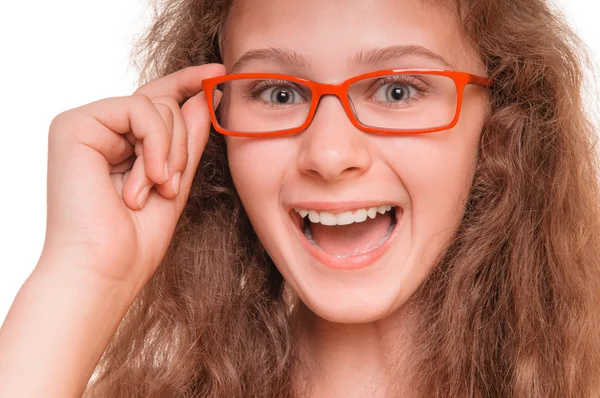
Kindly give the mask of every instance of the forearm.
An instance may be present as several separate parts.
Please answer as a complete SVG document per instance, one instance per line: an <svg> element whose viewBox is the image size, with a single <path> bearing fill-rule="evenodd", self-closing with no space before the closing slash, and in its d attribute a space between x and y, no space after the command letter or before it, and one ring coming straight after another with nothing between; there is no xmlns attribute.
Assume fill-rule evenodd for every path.
<svg viewBox="0 0 600 398"><path fill-rule="evenodd" d="M133 292L127 286L113 281L102 280L74 267L55 267L51 264L39 264L36 269L21 288L0 330L0 397L73 397L81 395L98 361L134 298Z"/></svg>

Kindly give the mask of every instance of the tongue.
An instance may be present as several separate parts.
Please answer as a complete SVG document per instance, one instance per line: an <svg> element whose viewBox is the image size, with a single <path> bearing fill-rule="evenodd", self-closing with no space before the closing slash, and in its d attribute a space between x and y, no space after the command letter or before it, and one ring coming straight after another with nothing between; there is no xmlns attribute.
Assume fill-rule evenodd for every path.
<svg viewBox="0 0 600 398"><path fill-rule="evenodd" d="M378 213L374 219L367 218L364 222L351 224L342 226L326 226L319 223L310 223L313 239L322 250L330 254L341 255L356 255L370 251L380 245L382 240L386 237L392 221L388 213L382 215Z"/></svg>

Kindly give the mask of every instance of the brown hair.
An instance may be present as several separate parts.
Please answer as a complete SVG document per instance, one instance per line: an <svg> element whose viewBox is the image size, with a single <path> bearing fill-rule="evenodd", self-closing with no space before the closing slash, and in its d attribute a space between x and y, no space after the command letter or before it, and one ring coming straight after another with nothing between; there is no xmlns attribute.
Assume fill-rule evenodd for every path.
<svg viewBox="0 0 600 398"><path fill-rule="evenodd" d="M441 397L600 397L600 198L594 128L584 113L581 96L584 48L562 19L544 0L461 0L458 9L466 35L477 49L495 83L491 96L492 113L481 135L474 180L462 223L427 281L410 300L420 314L411 359L415 364L411 382L416 396ZM192 190L163 264L136 300L104 354L85 394L89 397L293 397L292 374L296 367L296 347L282 278L255 235L234 188L228 168L223 136L211 132ZM219 40L232 0L167 0L157 10L154 22L138 46L142 82L191 65L220 61Z"/></svg>

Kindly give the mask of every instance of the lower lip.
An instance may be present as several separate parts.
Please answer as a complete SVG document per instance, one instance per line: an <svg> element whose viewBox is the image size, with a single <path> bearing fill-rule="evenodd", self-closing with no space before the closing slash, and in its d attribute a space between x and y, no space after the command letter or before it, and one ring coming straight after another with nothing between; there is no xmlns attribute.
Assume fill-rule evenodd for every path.
<svg viewBox="0 0 600 398"><path fill-rule="evenodd" d="M386 241L380 246L373 250L363 254L340 258L329 254L317 248L312 244L308 240L301 229L296 225L292 225L301 243L307 251L321 263L327 267L338 270L356 270L366 268L370 266L385 254L397 237L399 229L403 219L403 212L396 207L396 225L389 235Z"/></svg>

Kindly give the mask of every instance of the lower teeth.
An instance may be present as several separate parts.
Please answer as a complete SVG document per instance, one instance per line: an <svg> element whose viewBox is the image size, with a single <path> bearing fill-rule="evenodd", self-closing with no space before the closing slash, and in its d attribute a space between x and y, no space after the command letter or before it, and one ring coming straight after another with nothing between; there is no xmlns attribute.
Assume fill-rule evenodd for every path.
<svg viewBox="0 0 600 398"><path fill-rule="evenodd" d="M327 253L341 259L346 258L353 256L365 254L375 250L385 243L394 229L397 223L394 218L385 236L373 247L369 249L363 251L359 251L359 249L355 249L354 253L350 254L343 254ZM313 238L312 231L310 226L311 222L306 219L304 225L304 233L307 239L310 243L321 251L325 252L316 242Z"/></svg>

